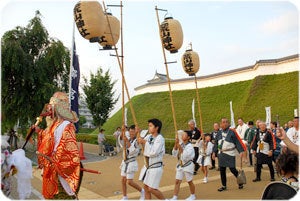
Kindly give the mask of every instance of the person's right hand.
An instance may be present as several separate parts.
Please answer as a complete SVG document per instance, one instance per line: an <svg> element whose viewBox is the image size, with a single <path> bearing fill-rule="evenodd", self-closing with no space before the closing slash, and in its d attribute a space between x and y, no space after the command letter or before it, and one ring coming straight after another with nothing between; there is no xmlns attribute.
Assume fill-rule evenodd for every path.
<svg viewBox="0 0 300 201"><path fill-rule="evenodd" d="M33 125L32 124L31 129L34 129L36 133L38 133L42 130L38 127L39 126Z"/></svg>
<svg viewBox="0 0 300 201"><path fill-rule="evenodd" d="M285 130L281 127L277 129L276 135L279 139L284 140L286 138L286 134Z"/></svg>
<svg viewBox="0 0 300 201"><path fill-rule="evenodd" d="M214 151L212 154L212 159L215 160L216 156Z"/></svg>
<svg viewBox="0 0 300 201"><path fill-rule="evenodd" d="M175 144L179 144L179 140L176 136L175 140Z"/></svg>

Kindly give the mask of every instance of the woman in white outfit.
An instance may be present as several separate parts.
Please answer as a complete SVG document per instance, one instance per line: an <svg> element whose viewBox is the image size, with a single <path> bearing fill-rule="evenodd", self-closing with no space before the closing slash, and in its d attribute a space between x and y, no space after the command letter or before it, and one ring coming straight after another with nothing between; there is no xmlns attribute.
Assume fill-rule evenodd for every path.
<svg viewBox="0 0 300 201"><path fill-rule="evenodd" d="M213 145L211 141L211 137L210 133L207 133L203 135L205 136L204 140L201 140L199 144L199 156L197 160L197 162L200 166L203 173L204 174L203 183L207 183L208 181L208 166L211 166L211 156L213 149L214 143Z"/></svg>

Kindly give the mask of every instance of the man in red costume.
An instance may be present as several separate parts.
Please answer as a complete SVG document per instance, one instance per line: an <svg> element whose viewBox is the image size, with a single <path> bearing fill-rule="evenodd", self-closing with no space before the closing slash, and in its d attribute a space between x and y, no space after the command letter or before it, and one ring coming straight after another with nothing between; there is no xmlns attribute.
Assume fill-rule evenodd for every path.
<svg viewBox="0 0 300 201"><path fill-rule="evenodd" d="M77 198L76 192L79 186L80 174L80 160L78 148L76 140L75 131L76 129L73 123L77 122L78 120L76 113L70 110L69 99L66 93L60 92L56 92L51 98L47 109L52 111L52 115L46 118L47 123L47 127L44 131L36 127L36 131L38 134L38 160L39 166L42 170L43 181L42 192L45 199L72 199Z"/></svg>

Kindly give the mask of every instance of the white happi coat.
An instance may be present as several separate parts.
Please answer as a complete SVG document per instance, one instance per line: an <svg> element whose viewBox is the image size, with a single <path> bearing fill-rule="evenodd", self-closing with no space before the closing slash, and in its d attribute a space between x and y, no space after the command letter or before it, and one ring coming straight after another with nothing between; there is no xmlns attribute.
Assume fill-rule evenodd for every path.
<svg viewBox="0 0 300 201"><path fill-rule="evenodd" d="M126 161L122 160L121 167L121 171L127 173L125 174L132 173L138 171L138 164L136 160L136 158L138 155L139 151L139 147L135 138L134 140L130 141L130 147L129 147L126 149L127 153L127 159ZM127 164L127 169L126 167ZM126 169L126 172L125 171Z"/></svg>
<svg viewBox="0 0 300 201"><path fill-rule="evenodd" d="M246 143L248 142L244 140L244 137L247 129L249 128L247 124L243 123L243 125L242 126L238 125L236 129L236 131L242 140L245 145Z"/></svg>
<svg viewBox="0 0 300 201"><path fill-rule="evenodd" d="M185 172L193 173L194 171L194 166L193 159L195 155L195 152L192 144L191 143L187 143L187 144L182 143L179 145L183 148L183 152L180 155L180 157L177 164L176 169L179 170L183 169L184 173ZM179 151L179 149L175 150L174 148L172 151L172 155L176 157L178 157ZM187 164L190 163L189 165L184 165Z"/></svg>
<svg viewBox="0 0 300 201"><path fill-rule="evenodd" d="M287 136L294 144L299 145L299 128L297 131L295 127L292 127L291 129L290 127L286 133Z"/></svg>
<svg viewBox="0 0 300 201"><path fill-rule="evenodd" d="M146 141L144 149L144 155L145 157L149 157L149 166L148 170L145 164L141 171L140 175L139 180L143 180L143 183L152 188L157 189L159 186L160 180L162 176L163 170L162 159L163 161L163 156L165 153L165 140L161 134L160 133L157 137L153 137L152 134L148 135L144 138Z"/></svg>

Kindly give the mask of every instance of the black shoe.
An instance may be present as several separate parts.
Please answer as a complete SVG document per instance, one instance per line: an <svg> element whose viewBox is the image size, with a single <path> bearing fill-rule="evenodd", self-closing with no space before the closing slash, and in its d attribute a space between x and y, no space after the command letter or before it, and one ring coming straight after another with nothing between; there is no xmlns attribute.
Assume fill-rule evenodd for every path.
<svg viewBox="0 0 300 201"><path fill-rule="evenodd" d="M197 175L197 173L198 172L194 171L193 175Z"/></svg>
<svg viewBox="0 0 300 201"><path fill-rule="evenodd" d="M227 187L223 186L217 190L220 192L221 192L227 189L225 188Z"/></svg>
<svg viewBox="0 0 300 201"><path fill-rule="evenodd" d="M271 182L276 180L273 178L270 179Z"/></svg>
<svg viewBox="0 0 300 201"><path fill-rule="evenodd" d="M213 166L208 169L210 170L215 169L215 167Z"/></svg>
<svg viewBox="0 0 300 201"><path fill-rule="evenodd" d="M259 178L255 178L255 179L251 181L256 182L261 181L261 179Z"/></svg>
<svg viewBox="0 0 300 201"><path fill-rule="evenodd" d="M238 188L241 189L243 189L243 184L240 184Z"/></svg>

